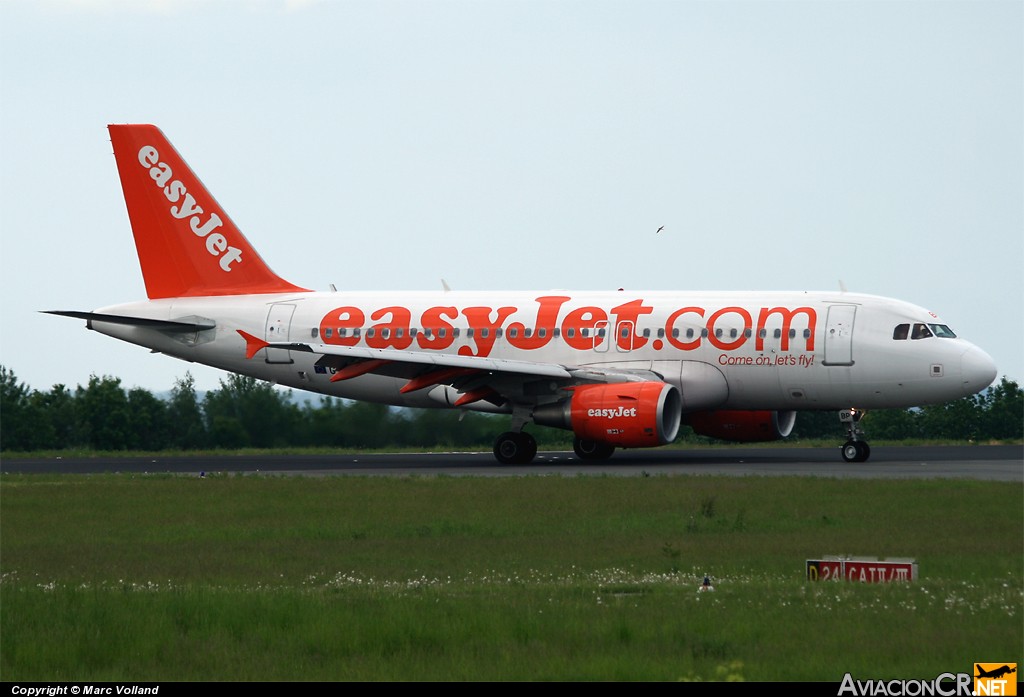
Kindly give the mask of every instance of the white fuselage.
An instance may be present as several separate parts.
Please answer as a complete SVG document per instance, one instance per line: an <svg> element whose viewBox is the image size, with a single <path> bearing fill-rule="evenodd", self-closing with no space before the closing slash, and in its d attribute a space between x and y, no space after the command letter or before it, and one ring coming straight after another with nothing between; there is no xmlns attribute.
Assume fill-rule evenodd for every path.
<svg viewBox="0 0 1024 697"><path fill-rule="evenodd" d="M893 338L900 325L942 326L934 315L912 304L880 297L838 292L495 292L318 292L162 299L108 307L98 312L163 320L212 319L215 329L174 336L152 329L92 321L92 329L179 358L322 394L413 407L445 407L435 389L400 393L404 379L371 374L334 382L315 354L273 348L248 361L240 329L273 343L290 342L347 346L373 351L382 349L495 358L554 365L653 372L681 390L684 411L720 409L820 410L907 407L956 399L982 390L996 377L993 362L984 352L961 338L931 334L920 338ZM495 410L485 402L466 407Z"/></svg>

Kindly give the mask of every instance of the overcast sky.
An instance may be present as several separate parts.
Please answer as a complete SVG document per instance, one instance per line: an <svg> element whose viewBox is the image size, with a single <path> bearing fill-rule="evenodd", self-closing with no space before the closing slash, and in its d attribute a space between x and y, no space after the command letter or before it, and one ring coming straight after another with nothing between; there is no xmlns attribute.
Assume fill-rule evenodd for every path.
<svg viewBox="0 0 1024 697"><path fill-rule="evenodd" d="M440 289L442 277L456 289L834 290L838 288L895 297L924 306L995 358L1001 375L1024 380L1024 2L884 2L410 1L326 2L162 0L0 0L0 362L35 389L85 384L91 374L118 376L125 384L162 392L190 370L200 389L215 389L222 374L88 332L81 321L39 314L44 309L91 309L146 297L105 125L109 123L152 122L160 127L275 271L294 283L315 289Z"/></svg>

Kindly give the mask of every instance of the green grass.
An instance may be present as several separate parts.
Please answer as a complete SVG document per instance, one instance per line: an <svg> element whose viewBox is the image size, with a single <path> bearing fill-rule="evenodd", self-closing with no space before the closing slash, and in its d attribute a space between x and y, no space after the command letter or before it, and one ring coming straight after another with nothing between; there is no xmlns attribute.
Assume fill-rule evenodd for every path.
<svg viewBox="0 0 1024 697"><path fill-rule="evenodd" d="M81 476L4 475L0 482L0 680L724 680L827 680L935 676L942 672L967 672L974 661L1024 662L1024 486L970 481L874 481L770 477L524 477L478 478ZM913 557L919 561L920 580L902 585L811 583L803 579L804 560L831 554ZM705 571L716 581L716 593L695 592Z"/></svg>

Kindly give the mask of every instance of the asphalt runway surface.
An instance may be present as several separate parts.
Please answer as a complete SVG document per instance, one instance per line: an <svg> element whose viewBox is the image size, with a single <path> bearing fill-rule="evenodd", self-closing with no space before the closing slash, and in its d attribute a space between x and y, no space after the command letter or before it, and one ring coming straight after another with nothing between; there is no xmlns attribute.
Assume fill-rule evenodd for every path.
<svg viewBox="0 0 1024 697"><path fill-rule="evenodd" d="M781 476L819 476L839 478L881 478L904 479L957 478L1024 483L1024 446L957 446L873 447L870 461L863 463L846 463L841 458L838 445L833 448L806 448L788 447L754 448L653 449L618 451L611 459L594 463L579 460L571 451L544 451L529 465L498 465L490 451L438 453L303 455L200 455L196 456L7 458L0 460L0 473L62 473L66 474L141 473L215 474L224 473L283 475L381 476L436 475L459 476L566 476L589 475L631 476L673 475Z"/></svg>

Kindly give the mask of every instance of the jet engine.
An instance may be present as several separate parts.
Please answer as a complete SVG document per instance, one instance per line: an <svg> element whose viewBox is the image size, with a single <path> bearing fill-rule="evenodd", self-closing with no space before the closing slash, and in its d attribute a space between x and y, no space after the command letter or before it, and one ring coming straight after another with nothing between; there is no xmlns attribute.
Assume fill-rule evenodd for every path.
<svg viewBox="0 0 1024 697"><path fill-rule="evenodd" d="M537 407L532 415L537 424L572 430L578 439L624 447L652 447L672 442L678 433L682 411L682 400L678 388L663 382L649 381L575 386L569 399Z"/></svg>
<svg viewBox="0 0 1024 697"><path fill-rule="evenodd" d="M729 441L744 442L759 442L776 440L787 437L795 425L796 411L738 410L711 411L694 412L687 415L687 422L698 434Z"/></svg>

